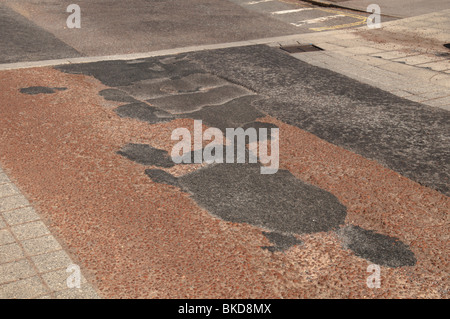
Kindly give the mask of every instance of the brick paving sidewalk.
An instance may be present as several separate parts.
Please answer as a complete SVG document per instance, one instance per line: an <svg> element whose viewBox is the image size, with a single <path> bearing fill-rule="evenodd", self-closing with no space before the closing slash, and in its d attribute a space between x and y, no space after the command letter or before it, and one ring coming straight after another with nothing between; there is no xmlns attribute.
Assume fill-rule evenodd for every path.
<svg viewBox="0 0 450 319"><path fill-rule="evenodd" d="M38 214L33 208L28 201L0 168L0 298L16 299L33 298L56 298L60 299L73 298L98 298L97 293L84 277L80 278L80 288L68 288L67 280L71 273L66 271L69 266L74 264L71 259L45 225Z"/></svg>

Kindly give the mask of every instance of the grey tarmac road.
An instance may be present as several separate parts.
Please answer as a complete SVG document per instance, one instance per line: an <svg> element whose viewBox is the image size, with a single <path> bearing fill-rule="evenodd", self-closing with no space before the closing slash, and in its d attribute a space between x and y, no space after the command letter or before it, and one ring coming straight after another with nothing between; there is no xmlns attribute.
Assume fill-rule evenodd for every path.
<svg viewBox="0 0 450 319"><path fill-rule="evenodd" d="M5 63L21 61L36 61L80 56L80 53L54 36L54 35L39 27L21 15L1 4L0 5L0 62Z"/></svg>
<svg viewBox="0 0 450 319"><path fill-rule="evenodd" d="M365 22L364 14L319 8L293 0L267 2L244 0L234 0L230 1L216 0L167 1L155 0L139 0L121 1L97 0L93 1L81 0L76 2L81 8L81 29L71 29L66 26L66 21L70 14L65 9L75 1L43 0L5 0L0 2L1 27L0 48L0 63L43 60L79 56L99 56L146 52L190 46L231 42L313 32L317 28L332 29L341 28L348 24L359 26Z"/></svg>
<svg viewBox="0 0 450 319"><path fill-rule="evenodd" d="M314 296L329 296L314 292L325 277L331 279L332 297L347 295L355 283L355 260L365 276L368 263L411 271L428 283L445 279L445 212L449 190L449 112L412 102L326 69L310 65L273 46L249 45L160 56L0 71L0 145L2 166L10 167L14 178L32 196L72 254L95 276L99 290L109 297L212 296L252 296L240 288L293 289L281 297L299 297L303 286L291 286L292 281L305 282L304 270L326 274L311 283ZM272 37L362 25L366 17L334 9L316 8L289 0L230 0L77 1L82 9L82 29L65 29L67 0L1 1L0 63L83 56L123 54ZM189 120L202 120L206 126L221 128L281 128L281 168L274 174L261 174L261 163L218 163L196 168L176 164L169 156L167 132ZM385 297L417 295L394 274ZM278 254L301 244L306 250L299 255ZM251 268L242 270L243 261L250 261ZM272 138L259 133L258 141L267 140ZM196 151L181 155L196 159ZM272 267L283 270L275 273L272 281ZM218 218L230 224L215 224ZM282 258L274 263L273 253ZM398 296L390 293L400 288Z"/></svg>

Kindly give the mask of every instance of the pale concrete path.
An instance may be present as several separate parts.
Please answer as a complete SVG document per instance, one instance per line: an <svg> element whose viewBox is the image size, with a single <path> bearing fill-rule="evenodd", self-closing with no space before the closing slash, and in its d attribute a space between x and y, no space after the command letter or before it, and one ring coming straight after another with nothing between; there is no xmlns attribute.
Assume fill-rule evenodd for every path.
<svg viewBox="0 0 450 319"><path fill-rule="evenodd" d="M67 278L73 274L73 269L67 267L75 264L46 226L39 215L8 177L0 167L0 299L28 299L32 298L69 299L90 299L99 298L97 292L86 280L84 276L80 275L80 287L68 288Z"/></svg>
<svg viewBox="0 0 450 319"><path fill-rule="evenodd" d="M88 57L54 60L5 64L0 64L0 70L60 65L74 63L84 63L111 60L128 60L206 50L262 44L274 46L302 43L312 43L325 50L295 54L293 56L308 63L334 71L415 102L419 102L426 105L450 110L450 50L442 45L450 42L450 10L443 11L395 21L382 22L382 28L369 30L366 25L357 29L329 31L319 33L303 34L235 42L187 47L136 54Z"/></svg>
<svg viewBox="0 0 450 319"><path fill-rule="evenodd" d="M325 50L294 54L299 59L308 63L334 71L415 102L419 102L426 105L450 110L450 50L442 45L450 42L450 9L438 12L390 22L382 23L382 28L369 30L367 26L351 30L335 31L318 34L307 34L299 36L298 42L305 43L312 43ZM283 45L292 44L292 41L279 42L275 45Z"/></svg>

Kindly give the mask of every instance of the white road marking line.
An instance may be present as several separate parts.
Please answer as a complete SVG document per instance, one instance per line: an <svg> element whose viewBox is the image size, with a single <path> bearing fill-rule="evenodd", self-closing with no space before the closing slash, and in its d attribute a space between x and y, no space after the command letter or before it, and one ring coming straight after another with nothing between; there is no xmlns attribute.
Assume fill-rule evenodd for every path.
<svg viewBox="0 0 450 319"><path fill-rule="evenodd" d="M345 15L338 14L338 15L329 16L312 19L308 20L300 21L297 23L291 23L291 25L298 27L308 24L314 24L326 21L332 19L341 17L345 17Z"/></svg>
<svg viewBox="0 0 450 319"><path fill-rule="evenodd" d="M302 8L300 9L286 10L273 12L270 14L275 14L277 15L293 13L298 12L310 10L314 10L314 8Z"/></svg>
<svg viewBox="0 0 450 319"><path fill-rule="evenodd" d="M252 1L245 4L250 5L257 4L267 2L271 2L274 0L261 0L259 1Z"/></svg>

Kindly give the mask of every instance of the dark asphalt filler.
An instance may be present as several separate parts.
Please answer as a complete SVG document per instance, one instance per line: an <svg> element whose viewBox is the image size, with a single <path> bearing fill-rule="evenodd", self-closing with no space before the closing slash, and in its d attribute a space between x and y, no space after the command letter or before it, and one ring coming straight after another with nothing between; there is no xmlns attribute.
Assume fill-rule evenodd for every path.
<svg viewBox="0 0 450 319"><path fill-rule="evenodd" d="M407 246L396 238L392 237L387 237L368 230L363 229L357 226L348 225L348 226L341 228L337 233L342 236L345 247L354 251L357 256L367 259L376 264L391 267L412 266L416 264L416 259L413 253L409 250Z"/></svg>
<svg viewBox="0 0 450 319"><path fill-rule="evenodd" d="M238 223L246 223L264 229L263 233L273 245L261 247L272 252L283 251L303 242L293 236L321 232L336 231L343 240L344 248L352 250L356 255L379 265L390 267L413 266L416 262L415 256L409 247L396 238L380 234L351 225L345 225L346 209L334 195L315 186L305 183L294 176L287 170L279 170L276 174L266 175L260 174L259 164L217 164L209 165L196 171L177 178L160 169L146 169L144 173L155 182L174 186L190 194L197 204L215 216L227 221ZM156 166L163 159L158 159L151 165Z"/></svg>
<svg viewBox="0 0 450 319"><path fill-rule="evenodd" d="M114 61L58 66L59 70L73 74L92 75L106 85L121 91L101 91L104 98L126 102L138 101L120 106L115 110L121 117L130 117L151 123L156 123L174 118L202 119L208 125L223 129L229 127L247 127L264 128L265 124L256 120L269 114L339 145L357 150L365 156L381 158L380 162L396 167L399 163L398 156L417 151L417 139L409 132L415 128L408 125L414 117L427 117L425 123L432 124L428 130L434 133L445 119L442 112L434 109L427 113L420 104L412 103L326 70L310 66L274 49L264 46L246 47L204 52L181 56L130 61ZM166 151L156 149L148 145L128 144L117 153L142 165L158 167L146 169L145 173L155 182L178 187L213 215L231 222L247 223L261 228L274 246L263 248L274 252L281 251L300 243L293 235L336 231L342 236L346 247L361 257L381 265L396 267L411 265L415 260L408 246L401 244L393 245L396 238L345 225L346 209L333 194L295 178L289 171L281 170L271 175L261 175L260 164L214 164L177 178L158 168L173 168L174 164ZM435 154L421 154L419 158L440 161L444 146L435 144L443 137L440 132L431 136L419 136L426 140L432 139L433 143L425 147L439 151ZM418 161L434 173L420 171L417 175L438 186L441 181L434 175L438 168L430 166L430 162ZM417 163L412 164L412 158L401 157L401 171L416 173ZM396 119L401 126L392 137L385 136L387 131L392 133L391 120ZM199 79L227 79L226 83L208 85L207 81L199 85ZM163 96L144 101L147 94ZM226 88L227 94L216 93L218 88ZM234 100L223 100L230 92ZM182 103L187 96L189 103L187 107ZM182 156L194 157L192 152ZM268 131L274 126L267 124ZM392 139L394 150L389 146ZM388 126L385 133L382 125ZM383 152L388 146L390 152ZM413 118L409 112L414 111Z"/></svg>
<svg viewBox="0 0 450 319"><path fill-rule="evenodd" d="M115 109L115 112L121 117L138 119L152 124L164 122L175 119L175 116L171 115L171 114L151 106L149 104L142 102L136 102L138 103L133 103L121 106Z"/></svg>
<svg viewBox="0 0 450 319"><path fill-rule="evenodd" d="M139 101L134 98L130 96L125 92L121 90L117 89L106 89L99 92L99 95L103 97L107 100L110 101L123 102L130 103L134 103L138 102L139 104Z"/></svg>
<svg viewBox="0 0 450 319"><path fill-rule="evenodd" d="M295 236L291 235L285 235L277 233L271 232L262 232L265 237L274 245L272 246L264 246L261 248L269 250L270 252L283 251L293 246L302 244L302 241L297 239Z"/></svg>
<svg viewBox="0 0 450 319"><path fill-rule="evenodd" d="M117 153L133 161L143 165L151 165L168 168L172 167L176 164L172 160L169 155L166 151L154 148L149 145L143 144L127 144L119 151Z"/></svg>
<svg viewBox="0 0 450 319"><path fill-rule="evenodd" d="M81 56L79 52L66 44L57 38L52 34L34 24L19 14L8 8L4 4L0 4L0 63L26 62L44 60L64 58L72 58Z"/></svg>
<svg viewBox="0 0 450 319"><path fill-rule="evenodd" d="M114 87L132 86L142 80L157 79L177 79L200 73L209 73L259 94L256 100L243 109L238 105L233 110L214 106L206 106L196 113L187 116L202 120L214 127L236 127L254 121L257 114L268 114L286 123L303 129L327 141L374 160L391 169L423 185L434 189L446 195L450 195L450 153L447 142L450 138L450 131L441 129L450 126L450 113L442 109L430 107L410 101L328 70L313 66L296 59L278 49L260 45L192 53L185 55L146 59L135 61L109 61L86 64L64 65L56 68L69 73L92 75L106 85ZM152 123L158 122L158 116L151 110L133 105L131 110L119 109L119 115L142 119ZM236 116L236 108L248 117L246 121L236 121L241 115ZM223 114L228 118L221 124ZM169 117L161 117L164 122Z"/></svg>
<svg viewBox="0 0 450 319"><path fill-rule="evenodd" d="M53 88L49 87L37 86L32 86L34 87L21 88L20 91L21 93L30 95L45 94L52 94L57 92L55 91L63 91L67 89L68 88L62 87L61 88L57 87Z"/></svg>
<svg viewBox="0 0 450 319"><path fill-rule="evenodd" d="M252 103L256 108L288 124L298 127L334 144L376 161L416 182L450 196L450 151L448 144L450 137L450 112L439 108L435 108L401 98L377 88L359 82L334 72L305 63L276 48L260 45L191 53L187 56L200 64L209 72L217 76L228 79L257 93L268 97Z"/></svg>

